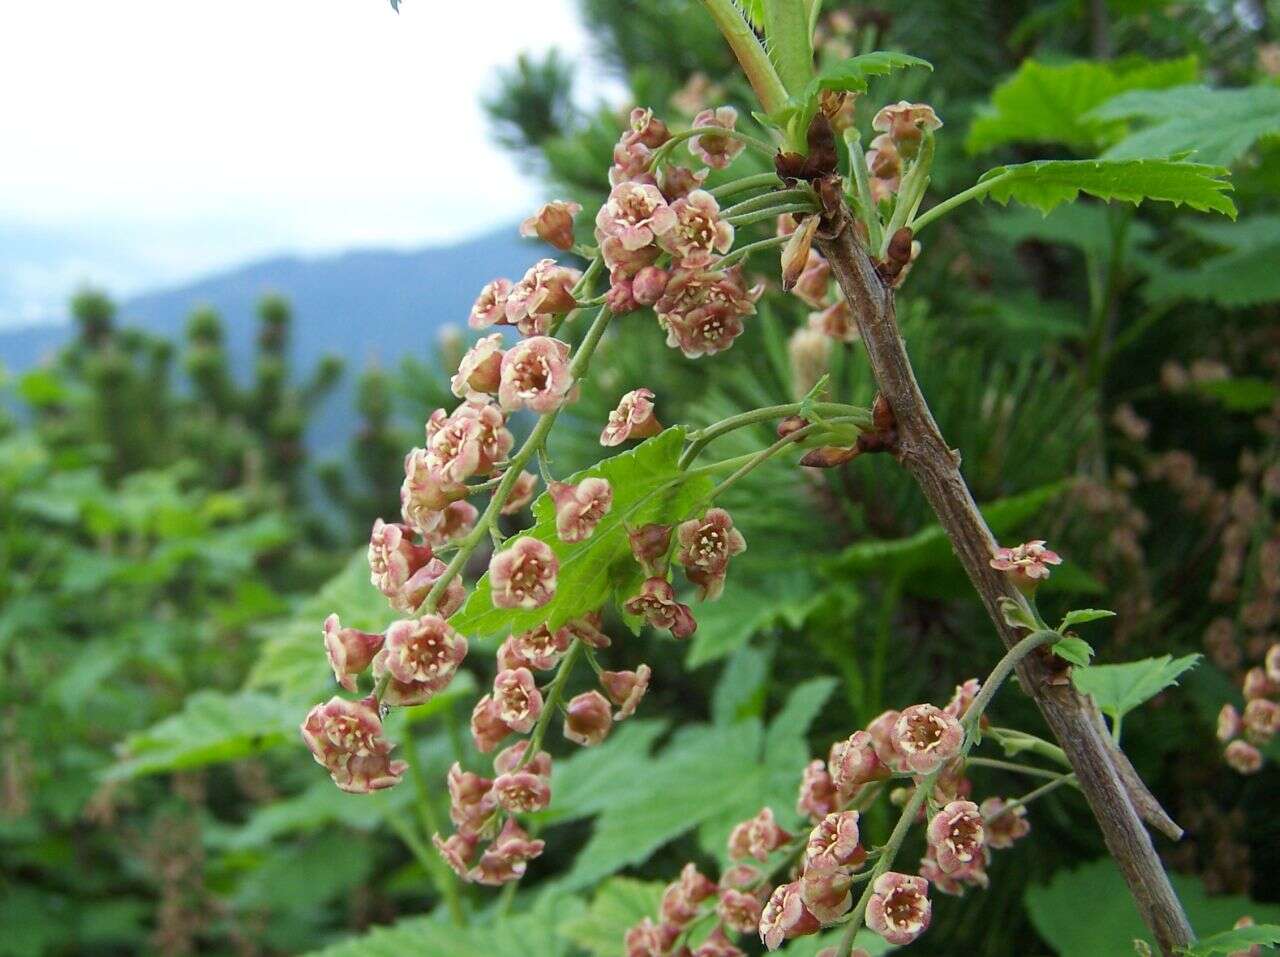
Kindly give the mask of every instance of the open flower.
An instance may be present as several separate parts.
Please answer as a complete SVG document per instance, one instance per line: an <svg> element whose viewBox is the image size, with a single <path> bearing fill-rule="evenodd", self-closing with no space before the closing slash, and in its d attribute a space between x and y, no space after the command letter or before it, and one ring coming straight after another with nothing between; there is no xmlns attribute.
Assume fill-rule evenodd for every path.
<svg viewBox="0 0 1280 957"><path fill-rule="evenodd" d="M837 921L852 907L852 877L848 871L841 869L818 869L805 867L799 881L803 901L806 907L824 927Z"/></svg>
<svg viewBox="0 0 1280 957"><path fill-rule="evenodd" d="M506 425L506 417L489 395L473 393L453 410L446 419L435 418L427 423L428 450L443 464L449 451L446 439L441 436L447 427L456 423L474 443L475 459L474 473L485 475L493 474L498 463L506 460L514 443L513 437Z"/></svg>
<svg viewBox="0 0 1280 957"><path fill-rule="evenodd" d="M1015 841L1027 835L1030 831L1030 824L1026 819L1026 807L1019 804L1011 807L1001 797L989 797L981 803L980 808L987 845L992 848L1001 849L1012 847Z"/></svg>
<svg viewBox="0 0 1280 957"><path fill-rule="evenodd" d="M508 323L515 325L524 336L543 336L555 316L566 314L577 306L572 290L581 278L581 273L577 270L558 265L554 259L543 259L533 265L521 280L512 287L505 304L505 313Z"/></svg>
<svg viewBox="0 0 1280 957"><path fill-rule="evenodd" d="M1241 774L1250 775L1260 770L1263 762L1262 754L1257 747L1242 739L1238 739L1227 745L1224 754L1225 761L1232 769Z"/></svg>
<svg viewBox="0 0 1280 957"><path fill-rule="evenodd" d="M675 560L685 567L687 577L699 587L699 596L704 600L715 600L722 592L730 558L746 550L745 539L733 525L732 517L723 508L711 508L702 518L685 521L677 529L678 549Z"/></svg>
<svg viewBox="0 0 1280 957"><path fill-rule="evenodd" d="M607 423L600 436L600 445L607 447L616 446L631 438L645 438L658 434L662 428L655 416L653 407L654 393L645 387L625 393L619 401L617 408L609 414Z"/></svg>
<svg viewBox="0 0 1280 957"><path fill-rule="evenodd" d="M461 880L470 881L470 868L479 840L475 835L453 834L446 840L437 833L432 836L433 845L449 867Z"/></svg>
<svg viewBox="0 0 1280 957"><path fill-rule="evenodd" d="M866 910L866 925L893 945L905 946L919 937L928 928L931 918L931 903L927 895L928 883L923 877L888 871L876 880Z"/></svg>
<svg viewBox="0 0 1280 957"><path fill-rule="evenodd" d="M805 850L804 865L806 870L827 871L858 866L867 856L860 843L859 813L855 810L829 812L814 828L810 834Z"/></svg>
<svg viewBox="0 0 1280 957"><path fill-rule="evenodd" d="M396 523L387 524L379 517L372 527L368 549L371 583L388 598L392 598L402 591L414 574L432 560L433 552L429 545L415 545L412 540L413 530L407 525Z"/></svg>
<svg viewBox="0 0 1280 957"><path fill-rule="evenodd" d="M324 622L324 642L328 659L337 681L344 689L354 692L356 688L355 677L369 667L374 657L383 645L384 635L368 633L352 628L342 628L337 614L330 614Z"/></svg>
<svg viewBox="0 0 1280 957"><path fill-rule="evenodd" d="M609 482L603 478L589 477L574 485L553 481L547 489L555 505L557 535L563 542L574 543L583 541L591 536L600 520L610 511L614 493Z"/></svg>
<svg viewBox="0 0 1280 957"><path fill-rule="evenodd" d="M1058 554L1046 548L1044 540L1035 540L1013 547L1000 547L989 563L992 568L1008 573L1017 587L1024 591L1032 591L1038 586L1039 582L1048 578L1050 574L1049 566L1061 564L1062 560Z"/></svg>
<svg viewBox="0 0 1280 957"><path fill-rule="evenodd" d="M475 506L465 500L457 500L437 511L421 513L418 518L426 524L425 528L420 524L416 526L423 536L425 542L434 548L438 548L468 534L474 527L479 515Z"/></svg>
<svg viewBox="0 0 1280 957"><path fill-rule="evenodd" d="M976 864L981 865L986 841L982 814L976 804L967 800L954 800L944 807L930 820L927 832L927 839L940 869L948 875L968 869Z"/></svg>
<svg viewBox="0 0 1280 957"><path fill-rule="evenodd" d="M532 609L543 606L555 596L559 563L550 546L538 539L526 536L520 538L508 548L495 554L490 561L489 570L492 600L495 607Z"/></svg>
<svg viewBox="0 0 1280 957"><path fill-rule="evenodd" d="M688 606L676 600L674 590L668 581L661 577L650 577L645 581L639 594L627 600L623 607L629 614L642 616L654 628L669 630L676 639L684 639L693 634L697 627L696 622Z"/></svg>
<svg viewBox="0 0 1280 957"><path fill-rule="evenodd" d="M478 835L493 812L497 802L493 790L493 781L472 772L463 771L458 762L454 762L446 775L446 784L450 799L450 818L460 834L468 836Z"/></svg>
<svg viewBox="0 0 1280 957"><path fill-rule="evenodd" d="M715 252L724 253L731 248L734 237L734 228L720 217L720 206L709 192L699 189L672 203L671 209L676 219L675 227L660 236L659 245L672 255L674 264L680 268L693 269L707 267L713 262Z"/></svg>
<svg viewBox="0 0 1280 957"><path fill-rule="evenodd" d="M503 338L499 332L483 337L473 344L461 360L457 373L451 378L451 390L455 396L464 397L473 393L495 393L499 385Z"/></svg>
<svg viewBox="0 0 1280 957"><path fill-rule="evenodd" d="M625 248L618 236L606 235L597 228L596 238L600 246L600 254L609 272L611 283L637 278L645 269L651 267L661 254L661 250L655 245L648 245L635 249ZM635 294L633 282L633 295Z"/></svg>
<svg viewBox="0 0 1280 957"><path fill-rule="evenodd" d="M356 702L333 696L328 702L314 707L309 713L300 728L302 736L317 763L324 766L339 789L353 793L366 793L395 786L408 768L407 762L390 759L391 745L384 737L382 726L372 697Z"/></svg>
<svg viewBox="0 0 1280 957"><path fill-rule="evenodd" d="M770 854L790 841L793 836L778 825L771 807L764 807L752 818L738 824L731 833L728 840L730 857L736 860L748 856L760 861L766 860Z"/></svg>
<svg viewBox="0 0 1280 957"><path fill-rule="evenodd" d="M565 711L564 735L567 739L583 746L590 746L600 743L608 734L612 725L612 714L609 702L598 691L590 691L578 695L569 701Z"/></svg>
<svg viewBox="0 0 1280 957"><path fill-rule="evenodd" d="M521 471L514 481L506 501L500 510L500 514L507 515L515 514L531 502L536 491L538 478L533 472Z"/></svg>
<svg viewBox="0 0 1280 957"><path fill-rule="evenodd" d="M539 856L545 847L545 841L532 840L513 818L508 819L502 830L482 856L468 877L473 882L491 886L498 886L518 880L526 873L528 861Z"/></svg>
<svg viewBox="0 0 1280 957"><path fill-rule="evenodd" d="M1280 703L1267 698L1255 698L1246 702L1242 717L1243 733L1248 740L1261 747L1268 744L1280 728Z"/></svg>
<svg viewBox="0 0 1280 957"><path fill-rule="evenodd" d="M796 808L798 813L806 816L815 823L821 820L836 808L838 797L834 783L822 760L814 760L807 765L802 777Z"/></svg>
<svg viewBox="0 0 1280 957"><path fill-rule="evenodd" d="M989 863L990 853L985 847L976 859L965 867L949 873L942 870L937 861L935 848L930 845L920 863L919 875L938 891L953 896L962 896L971 885L986 889L990 882L986 869Z"/></svg>
<svg viewBox="0 0 1280 957"><path fill-rule="evenodd" d="M574 244L574 217L583 209L579 203L568 201L552 201L545 204L532 216L522 222L519 231L520 235L529 238L535 237L563 251L571 249Z"/></svg>
<svg viewBox="0 0 1280 957"><path fill-rule="evenodd" d="M694 117L691 127L705 131L689 140L689 151L713 169L725 169L744 149L743 141L728 134L735 130L738 113L733 106L723 106L713 109L703 110Z"/></svg>
<svg viewBox="0 0 1280 957"><path fill-rule="evenodd" d="M880 759L871 736L868 732L859 730L846 739L835 742L829 751L828 768L833 782L843 800L847 800L862 786L875 780L880 780L889 776L890 771Z"/></svg>
<svg viewBox="0 0 1280 957"><path fill-rule="evenodd" d="M601 207L596 220L597 229L604 236L616 238L625 250L636 250L649 245L676 226L678 218L656 185L627 181L614 186L606 203Z"/></svg>
<svg viewBox="0 0 1280 957"><path fill-rule="evenodd" d="M777 887L763 908L759 926L760 939L769 951L777 950L785 940L816 933L821 927L820 923L804 904L800 882L795 881Z"/></svg>
<svg viewBox="0 0 1280 957"><path fill-rule="evenodd" d="M509 279L500 278L492 281L483 287L473 305L468 318L468 325L474 329L484 329L496 324L506 324L506 303L513 285Z"/></svg>
<svg viewBox="0 0 1280 957"><path fill-rule="evenodd" d="M646 664L640 664L635 671L602 671L599 676L601 682L610 700L620 709L614 716L614 720L621 721L633 715L648 689L651 676L651 668Z"/></svg>
<svg viewBox="0 0 1280 957"><path fill-rule="evenodd" d="M375 678L389 675L382 703L394 706L404 706L424 703L450 683L468 650L467 640L453 630L441 616L429 614L420 618L396 621L387 629L385 645L373 662Z"/></svg>
<svg viewBox="0 0 1280 957"><path fill-rule="evenodd" d="M496 705L498 718L510 729L519 733L527 733L532 730L543 708L543 698L530 671L524 667L500 671L494 679L493 699Z"/></svg>
<svg viewBox="0 0 1280 957"><path fill-rule="evenodd" d="M553 632L544 624L531 630L510 635L499 649L497 656L500 668L513 669L521 667L542 671L553 669L571 644L572 634L566 626Z"/></svg>
<svg viewBox="0 0 1280 957"><path fill-rule="evenodd" d="M439 513L452 503L467 497L468 491L464 483L449 476L439 467L435 459L426 449L414 448L407 455L405 461L405 479L401 488L401 503L402 515L406 523L422 531L425 537L429 530L437 525Z"/></svg>
<svg viewBox="0 0 1280 957"><path fill-rule="evenodd" d="M514 730L502 720L498 703L492 694L486 694L476 702L471 717L471 733L477 750L484 754L491 751Z"/></svg>
<svg viewBox="0 0 1280 957"><path fill-rule="evenodd" d="M509 813L531 813L542 810L551 802L551 791L548 781L542 776L527 769L520 769L501 774L495 779L493 788L497 804Z"/></svg>
<svg viewBox="0 0 1280 957"><path fill-rule="evenodd" d="M907 768L918 774L927 774L959 754L964 738L964 732L956 718L931 704L918 704L903 710L894 725L893 746Z"/></svg>
<svg viewBox="0 0 1280 957"><path fill-rule="evenodd" d="M630 131L624 134L624 139L629 142L639 143L651 149L655 149L661 146L671 137L665 123L655 116L652 109L638 106L633 108L629 116Z"/></svg>
<svg viewBox="0 0 1280 957"><path fill-rule="evenodd" d="M900 101L896 104L886 106L879 110L873 119L872 126L875 131L888 134L900 153L908 159L914 157L924 130L935 131L943 125L931 106Z"/></svg>
<svg viewBox="0 0 1280 957"><path fill-rule="evenodd" d="M726 926L737 933L749 933L757 929L760 921L762 905L758 897L754 894L733 888L726 888L720 892L720 897L716 907L716 914Z"/></svg>
<svg viewBox="0 0 1280 957"><path fill-rule="evenodd" d="M544 336L536 336L521 341L505 353L501 366L501 378L498 395L501 406L508 411L523 408L539 413L549 412L559 407L566 399L573 385L569 364L569 346L562 341Z"/></svg>

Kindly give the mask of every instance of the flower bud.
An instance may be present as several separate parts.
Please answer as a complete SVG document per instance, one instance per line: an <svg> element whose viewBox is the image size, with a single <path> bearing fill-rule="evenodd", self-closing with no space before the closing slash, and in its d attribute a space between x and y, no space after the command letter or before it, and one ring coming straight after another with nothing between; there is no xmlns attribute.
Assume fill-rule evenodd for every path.
<svg viewBox="0 0 1280 957"><path fill-rule="evenodd" d="M590 746L600 743L608 734L612 725L612 715L609 703L599 692L592 691L577 695L567 704L564 727L564 736L575 743L585 746Z"/></svg>
<svg viewBox="0 0 1280 957"><path fill-rule="evenodd" d="M602 685L612 703L620 708L614 716L614 720L621 721L634 714L639 703L647 691L651 675L651 668L646 664L641 664L636 671L602 671L599 676Z"/></svg>
<svg viewBox="0 0 1280 957"><path fill-rule="evenodd" d="M652 306L663 296L671 274L666 270L656 266L645 266L636 274L632 284L632 294L636 302L645 306Z"/></svg>
<svg viewBox="0 0 1280 957"><path fill-rule="evenodd" d="M581 210L581 205L575 202L553 201L545 204L531 217L523 221L519 230L521 237L535 237L563 251L571 249L574 244L574 218Z"/></svg>
<svg viewBox="0 0 1280 957"><path fill-rule="evenodd" d="M351 628L342 628L337 614L330 614L324 622L324 639L327 656L336 680L344 689L354 692L356 688L355 677L369 667L374 657L383 648L384 635L367 633Z"/></svg>

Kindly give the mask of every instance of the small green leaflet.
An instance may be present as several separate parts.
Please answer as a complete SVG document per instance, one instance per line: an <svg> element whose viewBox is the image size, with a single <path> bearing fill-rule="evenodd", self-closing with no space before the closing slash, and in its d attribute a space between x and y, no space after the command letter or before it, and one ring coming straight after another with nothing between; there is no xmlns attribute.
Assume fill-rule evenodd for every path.
<svg viewBox="0 0 1280 957"><path fill-rule="evenodd" d="M819 95L824 90L839 90L849 92L864 92L868 89L869 79L874 76L886 75L895 70L919 66L932 71L932 65L923 59L903 53L887 51L876 51L846 59L828 68L811 80L799 96L792 96L786 104L764 119L779 128L786 128L789 122L798 117L802 121L798 124L801 129L805 128L817 109Z"/></svg>
<svg viewBox="0 0 1280 957"><path fill-rule="evenodd" d="M1090 659L1094 653L1092 648L1088 643L1077 637L1068 636L1052 644L1051 649L1057 656L1078 666L1085 667L1089 665Z"/></svg>
<svg viewBox="0 0 1280 957"><path fill-rule="evenodd" d="M1237 209L1225 193L1232 188L1225 178L1229 171L1220 167L1168 160L1049 160L995 168L984 174L978 182L989 184L989 196L1004 205L1013 200L1035 208L1046 214L1063 203L1074 201L1081 192L1109 201L1114 199L1137 204L1146 199L1165 201L1203 211L1216 211L1234 219Z"/></svg>
<svg viewBox="0 0 1280 957"><path fill-rule="evenodd" d="M1175 659L1168 655L1121 664L1095 665L1073 671L1073 680L1078 690L1093 697L1099 709L1114 719L1118 720L1166 688L1176 684L1181 675L1197 664L1201 656L1195 653Z"/></svg>
<svg viewBox="0 0 1280 957"><path fill-rule="evenodd" d="M608 459L569 478L573 483L593 475L609 480L614 494L612 508L586 541L572 544L561 541L556 533L554 507L549 495L544 492L533 505L534 526L510 538L503 547L524 536L533 536L549 544L560 562L556 595L546 606L532 610L494 608L488 573L480 579L465 606L450 619L450 625L465 635L479 637L532 629L544 623L553 629L598 608L613 597L622 602L638 588L638 568L632 559L625 525L635 526L657 521L673 523L685 520L715 487L710 476L690 476L676 468L685 437L683 428L671 428L631 450Z"/></svg>
<svg viewBox="0 0 1280 957"><path fill-rule="evenodd" d="M1090 113L1090 117L1099 121L1132 120L1146 121L1149 125L1112 146L1103 156L1108 159L1169 156L1192 152L1197 160L1212 164L1229 165L1237 161L1261 138L1280 136L1280 86L1260 85L1239 89L1212 89L1195 85L1163 90L1135 90L1109 100Z"/></svg>
<svg viewBox="0 0 1280 957"><path fill-rule="evenodd" d="M1246 952L1251 946L1280 944L1280 925L1267 924L1244 927L1216 934L1198 941L1182 953L1189 957L1214 957L1214 955L1230 955L1237 952Z"/></svg>
<svg viewBox="0 0 1280 957"><path fill-rule="evenodd" d="M1115 616L1115 612L1102 609L1079 609L1067 613L1059 627L1058 631L1064 631L1072 626Z"/></svg>

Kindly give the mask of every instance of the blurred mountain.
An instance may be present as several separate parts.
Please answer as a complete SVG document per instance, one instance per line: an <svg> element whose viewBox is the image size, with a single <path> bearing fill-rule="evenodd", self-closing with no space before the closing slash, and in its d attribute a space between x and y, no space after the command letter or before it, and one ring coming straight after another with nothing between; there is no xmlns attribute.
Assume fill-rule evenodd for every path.
<svg viewBox="0 0 1280 957"><path fill-rule="evenodd" d="M317 451L331 450L344 441L354 422L352 387L362 368L370 362L393 368L404 355L426 356L433 348L441 329L451 324L463 328L473 299L483 284L502 274L516 280L545 250L517 236L513 226L454 245L429 247L410 251L358 250L323 256L279 256L257 261L180 286L139 295L123 301L119 313L123 322L178 341L189 313L199 306L212 306L226 322L228 343L238 373L246 374L255 326L255 307L262 294L273 292L287 297L294 310L292 357L300 369L310 369L323 354L339 354L347 363L342 388L327 398L308 439ZM71 334L69 325L41 325L0 331L0 362L11 372L21 372L52 353Z"/></svg>

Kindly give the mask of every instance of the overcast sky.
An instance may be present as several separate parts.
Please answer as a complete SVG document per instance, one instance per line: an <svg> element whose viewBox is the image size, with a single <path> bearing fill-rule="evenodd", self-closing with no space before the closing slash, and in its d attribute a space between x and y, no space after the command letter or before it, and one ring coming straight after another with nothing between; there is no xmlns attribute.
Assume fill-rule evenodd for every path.
<svg viewBox="0 0 1280 957"><path fill-rule="evenodd" d="M0 13L0 326L49 316L78 282L91 279L122 293L174 281L269 252L448 241L512 219L538 198L537 184L521 176L509 158L486 141L487 126L477 100L494 86L494 69L511 62L517 52L557 46L577 59L587 45L570 0L404 0L398 16L384 0L1 0Z"/></svg>

